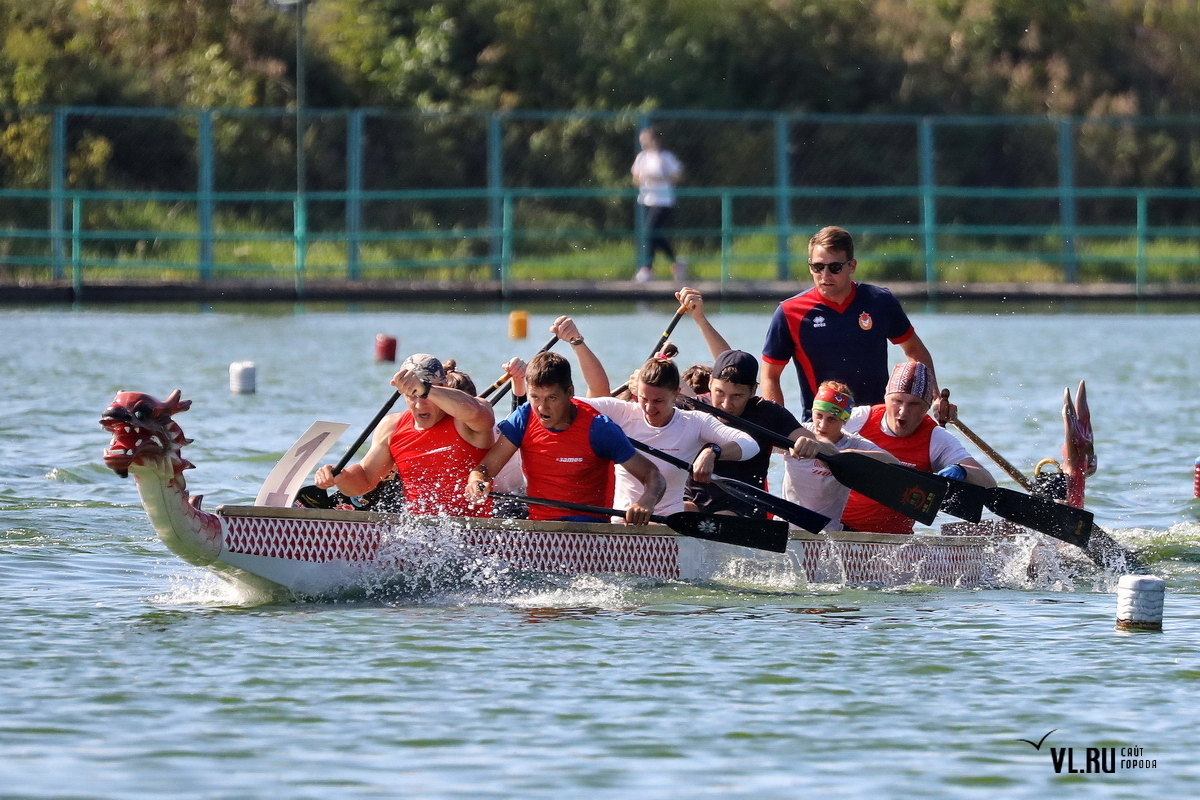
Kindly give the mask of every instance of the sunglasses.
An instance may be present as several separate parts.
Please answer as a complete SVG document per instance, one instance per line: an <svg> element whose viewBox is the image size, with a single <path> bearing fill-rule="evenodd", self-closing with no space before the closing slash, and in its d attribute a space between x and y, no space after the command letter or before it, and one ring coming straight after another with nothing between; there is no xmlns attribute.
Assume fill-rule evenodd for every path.
<svg viewBox="0 0 1200 800"><path fill-rule="evenodd" d="M823 270L827 269L831 274L836 275L841 273L845 265L849 263L847 260L842 262L816 263L808 262L808 266L813 274L820 274Z"/></svg>

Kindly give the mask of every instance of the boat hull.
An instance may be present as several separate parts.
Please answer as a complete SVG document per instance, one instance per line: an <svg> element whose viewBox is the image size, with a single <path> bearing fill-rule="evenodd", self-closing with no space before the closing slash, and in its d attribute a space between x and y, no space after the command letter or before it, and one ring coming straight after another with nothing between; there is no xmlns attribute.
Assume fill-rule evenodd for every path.
<svg viewBox="0 0 1200 800"><path fill-rule="evenodd" d="M220 506L214 515L221 525L222 547L211 568L260 588L283 588L303 594L320 594L393 580L438 580L483 574L547 574L566 575L618 573L658 580L707 581L796 589L811 585L898 586L918 584L972 588L994 585L1004 572L1029 567L1034 537L1005 535L958 536L843 533L815 535L794 531L786 553L779 554L680 536L663 527L513 520L412 517L366 512Z"/></svg>

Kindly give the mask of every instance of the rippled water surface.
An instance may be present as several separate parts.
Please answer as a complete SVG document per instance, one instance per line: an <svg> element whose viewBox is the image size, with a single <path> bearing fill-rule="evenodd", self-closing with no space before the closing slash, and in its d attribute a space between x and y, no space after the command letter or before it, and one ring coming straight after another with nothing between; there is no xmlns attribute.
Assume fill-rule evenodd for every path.
<svg viewBox="0 0 1200 800"><path fill-rule="evenodd" d="M1101 469L1088 485L1088 503L1101 525L1169 583L1163 634L1115 632L1114 576L1068 563L1056 584L971 591L915 586L879 590L671 584L607 575L568 578L485 575L418 588L387 585L341 597L262 602L171 556L150 528L133 485L103 468L98 417L116 390L182 391L195 405L178 420L191 439L189 488L207 503L250 503L276 460L314 419L352 423L332 462L388 396L392 365L373 363L372 339L380 331L399 337L401 353L424 351L455 358L485 386L508 356L536 351L554 312L533 312L529 340L511 342L503 312L278 307L273 309L0 310L0 456L7 478L0 486L0 798L731 797L1143 797L1148 789L1180 798L1200 795L1194 739L1200 700L1200 509L1192 498L1193 463L1200 454L1200 315L1178 313L926 313L913 316L967 425L1019 467L1059 455L1062 389L1087 379ZM569 308L618 383L647 352L674 309L661 307L614 314L581 305ZM1056 772L1051 747L1082 771L1089 748L1140 748L1154 768L1123 766L1108 774ZM713 320L735 347L759 350L770 307L714 312ZM229 394L227 365L239 359L258 363L258 394ZM675 335L684 364L708 359L693 325L685 320Z"/></svg>

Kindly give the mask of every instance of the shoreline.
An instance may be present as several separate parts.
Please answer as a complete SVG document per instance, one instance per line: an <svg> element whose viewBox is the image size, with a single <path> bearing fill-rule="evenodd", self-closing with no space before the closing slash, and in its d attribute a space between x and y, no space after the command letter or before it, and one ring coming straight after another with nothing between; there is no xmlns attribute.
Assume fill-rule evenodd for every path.
<svg viewBox="0 0 1200 800"><path fill-rule="evenodd" d="M77 292L71 281L27 283L0 283L0 305L123 304L179 302L222 302L389 301L452 300L485 301L537 300L671 301L679 285L671 281L529 281L502 283L498 281L313 281L306 282L301 292L293 282L235 281L212 281L204 283L134 282L84 284ZM1140 286L1132 283L1030 283L928 284L924 282L871 282L891 290L899 299L918 301L972 301L989 302L1078 300L1101 301L1200 301L1200 284L1148 284ZM727 300L781 300L810 287L809 282L793 281L697 281L688 283L709 298Z"/></svg>

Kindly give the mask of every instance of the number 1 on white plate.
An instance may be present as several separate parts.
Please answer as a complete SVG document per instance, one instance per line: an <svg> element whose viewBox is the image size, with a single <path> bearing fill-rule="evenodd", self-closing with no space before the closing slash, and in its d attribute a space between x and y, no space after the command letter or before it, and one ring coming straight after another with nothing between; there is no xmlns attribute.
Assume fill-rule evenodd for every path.
<svg viewBox="0 0 1200 800"><path fill-rule="evenodd" d="M261 488L255 501L255 506L290 507L304 480L339 437L348 428L350 424L319 421L314 423L284 455L272 470Z"/></svg>

